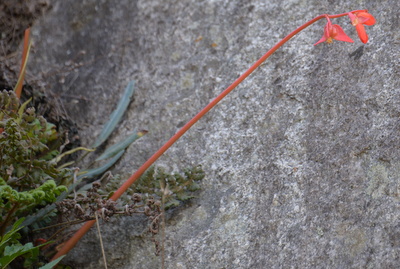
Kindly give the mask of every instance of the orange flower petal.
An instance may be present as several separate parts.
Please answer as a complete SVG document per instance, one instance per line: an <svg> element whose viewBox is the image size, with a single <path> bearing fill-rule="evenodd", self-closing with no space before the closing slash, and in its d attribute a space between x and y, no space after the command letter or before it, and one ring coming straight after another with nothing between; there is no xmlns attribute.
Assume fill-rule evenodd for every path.
<svg viewBox="0 0 400 269"><path fill-rule="evenodd" d="M361 23L369 26L374 25L376 21L374 17L369 13L365 12L360 12L355 15L359 18L359 23Z"/></svg>
<svg viewBox="0 0 400 269"><path fill-rule="evenodd" d="M368 42L368 36L365 30L365 29L364 25L360 23L355 26L359 37L360 39L364 44Z"/></svg>
<svg viewBox="0 0 400 269"><path fill-rule="evenodd" d="M352 43L354 42L350 37L346 35L344 31L339 25L335 24L333 26L332 24L331 37L334 39L340 41L350 42Z"/></svg>
<svg viewBox="0 0 400 269"><path fill-rule="evenodd" d="M340 41L350 42L354 42L350 37L346 35L344 31L340 26L336 24L332 25L329 19L328 21L324 28L324 33L322 37L319 41L314 44L314 46L318 44L326 41L328 43L332 43L333 39Z"/></svg>

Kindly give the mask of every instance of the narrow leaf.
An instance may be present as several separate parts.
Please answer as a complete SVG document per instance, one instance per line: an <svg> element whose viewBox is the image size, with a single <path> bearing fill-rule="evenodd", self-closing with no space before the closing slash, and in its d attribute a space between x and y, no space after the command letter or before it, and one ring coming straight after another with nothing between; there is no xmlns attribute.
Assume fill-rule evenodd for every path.
<svg viewBox="0 0 400 269"><path fill-rule="evenodd" d="M24 227L23 226L19 227L24 220L24 218L21 218L16 221L8 232L2 237L1 236L0 246L0 250L2 249L9 240L13 238L14 234L15 234L20 230Z"/></svg>
<svg viewBox="0 0 400 269"><path fill-rule="evenodd" d="M57 169L62 169L71 165L75 163L75 161L72 161L65 163L58 167Z"/></svg>
<svg viewBox="0 0 400 269"><path fill-rule="evenodd" d="M66 256L64 255L60 257L41 267L38 269L51 269L61 261L61 259L62 259Z"/></svg>
<svg viewBox="0 0 400 269"><path fill-rule="evenodd" d="M110 135L114 130L117 125L121 119L127 108L131 100L132 96L134 92L134 81L131 81L125 89L125 91L117 106L116 110L113 111L108 122L105 124L101 133L93 146L95 148L97 147L107 140Z"/></svg>
<svg viewBox="0 0 400 269"><path fill-rule="evenodd" d="M98 161L110 158L114 156L119 152L122 150L125 150L128 146L141 137L147 133L147 131L141 131L136 133L136 131L134 131L134 133L130 135L130 136L123 141L112 146L106 149L106 151L100 156L95 160Z"/></svg>
<svg viewBox="0 0 400 269"><path fill-rule="evenodd" d="M72 149L63 153L59 155L50 161L53 162L58 163L61 159L67 155L71 154L79 150L83 150L88 152L92 152L96 149L90 149L82 147L79 147Z"/></svg>
<svg viewBox="0 0 400 269"><path fill-rule="evenodd" d="M56 203L58 203L65 199L68 195L70 193L74 190L73 189L79 185L80 181L77 182L69 186L68 191L69 192L63 192L59 195L54 203L46 205L46 206L42 208L38 211L33 214L26 217L22 224L24 226L28 226L42 219L50 213L56 209Z"/></svg>
<svg viewBox="0 0 400 269"><path fill-rule="evenodd" d="M82 174L78 177L78 181L84 178L92 178L98 176L102 174L106 171L119 160L119 159L123 154L126 151L122 150L124 151L121 151L111 159L105 164L103 166L96 168L84 171L83 170L84 174Z"/></svg>
<svg viewBox="0 0 400 269"><path fill-rule="evenodd" d="M20 123L22 118L23 113L25 110L27 105L31 102L32 98L29 98L28 100L21 105L18 111L19 118L17 119L17 123Z"/></svg>

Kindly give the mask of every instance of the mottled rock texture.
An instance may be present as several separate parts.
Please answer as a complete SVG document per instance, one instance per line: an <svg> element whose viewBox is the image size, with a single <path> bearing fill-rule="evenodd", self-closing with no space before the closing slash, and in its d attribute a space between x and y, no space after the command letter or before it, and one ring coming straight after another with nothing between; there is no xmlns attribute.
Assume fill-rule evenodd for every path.
<svg viewBox="0 0 400 269"><path fill-rule="evenodd" d="M398 0L338 0L233 1L229 0L164 0L78 1L53 1L53 9L33 27L34 50L28 68L31 75L47 74L49 89L59 95L64 107L80 127L83 144L91 145L129 81L136 80L135 98L117 134L112 137L110 144L120 140L136 127L149 130L149 134L130 148L113 170L127 177L137 168L186 122L278 41L303 23L322 13L332 14L367 8L377 18L377 25L366 28L371 40L365 45L360 42L347 17L335 19L354 40L354 44L342 42L312 46L322 35L325 22L321 20L304 31L279 50L248 79L199 122L156 163L174 172L200 163L206 172L201 191L191 204L169 213L165 238L166 268L400 268L400 82L399 78L400 40L399 22L400 6ZM140 236L145 226L136 218L123 218L101 226L109 268L160 268L160 259L154 255L154 244ZM65 259L79 268L103 268L98 237L93 229Z"/></svg>

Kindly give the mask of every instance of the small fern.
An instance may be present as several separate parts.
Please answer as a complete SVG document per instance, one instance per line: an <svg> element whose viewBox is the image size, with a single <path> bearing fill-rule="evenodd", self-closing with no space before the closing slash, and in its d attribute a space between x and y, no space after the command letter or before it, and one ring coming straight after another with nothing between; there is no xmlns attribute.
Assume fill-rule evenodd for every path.
<svg viewBox="0 0 400 269"><path fill-rule="evenodd" d="M128 202L131 196L135 193L143 194L145 197L149 197L160 200L164 197L165 201L165 209L179 206L183 202L195 197L194 192L200 189L199 181L204 178L205 174L201 166L195 166L191 168L184 169L183 173L176 173L172 174L166 173L164 169L160 168L155 168L154 166L149 168L133 186L127 190L121 199L125 202ZM109 192L111 197L113 191L120 185L120 177L116 175L104 188L104 192ZM164 192L167 187L168 191Z"/></svg>

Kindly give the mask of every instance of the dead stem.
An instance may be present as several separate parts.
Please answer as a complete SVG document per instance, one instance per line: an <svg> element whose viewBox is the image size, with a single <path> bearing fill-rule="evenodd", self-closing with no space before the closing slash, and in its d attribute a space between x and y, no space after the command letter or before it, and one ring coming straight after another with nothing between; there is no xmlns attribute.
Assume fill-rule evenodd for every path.
<svg viewBox="0 0 400 269"><path fill-rule="evenodd" d="M164 269L165 269L165 240L166 236L165 231L165 202L169 192L168 183L161 180L160 182L160 186L162 190L161 209L161 268Z"/></svg>
<svg viewBox="0 0 400 269"><path fill-rule="evenodd" d="M106 257L105 255L104 246L102 241L101 230L100 232L100 227L98 219L98 213L96 210L95 215L97 228L99 235L100 244L102 252L104 263L106 269L108 268L107 265Z"/></svg>

